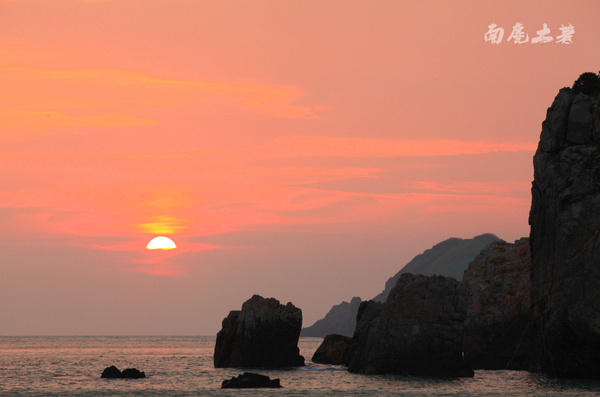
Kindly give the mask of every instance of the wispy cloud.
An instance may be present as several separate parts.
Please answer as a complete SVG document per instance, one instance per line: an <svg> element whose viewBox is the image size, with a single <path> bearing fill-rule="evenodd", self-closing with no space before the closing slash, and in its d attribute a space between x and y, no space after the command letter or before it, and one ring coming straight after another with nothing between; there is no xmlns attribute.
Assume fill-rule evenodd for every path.
<svg viewBox="0 0 600 397"><path fill-rule="evenodd" d="M155 108L194 104L217 103L243 108L272 117L291 118L317 118L318 109L300 105L295 102L305 94L299 87L259 83L182 80L150 76L135 71L119 70L60 70L5 67L0 69L3 76L0 87L3 92L11 92L11 98L5 102L1 116L3 125L15 128L50 130L60 127L97 127L143 125L159 122L151 119L151 109Z"/></svg>
<svg viewBox="0 0 600 397"><path fill-rule="evenodd" d="M267 143L262 150L278 157L329 157L333 156L340 157L394 157L403 156L407 157L444 156L485 153L503 151L513 152L518 151L534 151L537 145L533 143L478 141L452 140L446 139L380 139L345 137L317 136L281 136Z"/></svg>

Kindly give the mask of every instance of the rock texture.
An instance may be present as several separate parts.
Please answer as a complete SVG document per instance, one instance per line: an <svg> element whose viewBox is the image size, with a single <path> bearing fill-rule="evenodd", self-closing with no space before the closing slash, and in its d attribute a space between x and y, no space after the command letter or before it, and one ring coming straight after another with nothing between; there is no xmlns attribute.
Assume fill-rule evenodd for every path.
<svg viewBox="0 0 600 397"><path fill-rule="evenodd" d="M469 365L477 369L527 369L529 344L531 338L530 315L530 297L531 291L529 238L521 238L513 244L501 241L494 242L476 257L465 272L461 283L465 289L469 300L464 327L464 358Z"/></svg>
<svg viewBox="0 0 600 397"><path fill-rule="evenodd" d="M383 309L383 303L372 300L361 302L357 315L357 324L352 338L350 342L346 356L346 360L345 364L350 372L365 372L365 367L367 352L367 344L371 331L376 328L381 313Z"/></svg>
<svg viewBox="0 0 600 397"><path fill-rule="evenodd" d="M304 366L304 358L299 354L298 341L302 323L302 312L292 304L283 305L277 300L273 298L266 299L257 294L243 304L241 311L231 311L223 321L221 330L217 335L214 357L214 367L255 367L274 368Z"/></svg>
<svg viewBox="0 0 600 397"><path fill-rule="evenodd" d="M532 188L532 204L530 215L531 234L532 324L535 337L533 346L532 369L555 376L600 378L600 123L599 98L581 93L576 95L570 88L563 88L557 95L544 120L538 149L534 157L534 180Z"/></svg>
<svg viewBox="0 0 600 397"><path fill-rule="evenodd" d="M336 334L332 334L326 336L321 344L314 354L311 360L315 363L326 364L340 365L344 364L347 352L350 345L351 338L346 336Z"/></svg>
<svg viewBox="0 0 600 397"><path fill-rule="evenodd" d="M370 374L396 373L425 376L473 376L473 371L463 362L462 355L463 323L465 319L466 305L466 298L459 290L459 281L449 277L402 274L390 293L377 320L372 320L368 335L364 358L361 362L355 362L354 371Z"/></svg>
<svg viewBox="0 0 600 397"><path fill-rule="evenodd" d="M492 234L482 234L471 239L451 238L437 244L431 248L416 256L395 275L386 282L384 291L373 299L380 302L385 302L389 293L394 286L401 275L407 273L429 275L438 275L450 277L460 280L471 261L486 247L491 243L495 241L501 241L498 237Z"/></svg>
<svg viewBox="0 0 600 397"><path fill-rule="evenodd" d="M223 381L221 388L234 388L238 389L245 388L281 388L280 379L275 379L271 380L268 376L246 372L237 377L233 377L229 380Z"/></svg>
<svg viewBox="0 0 600 397"><path fill-rule="evenodd" d="M361 300L359 297L355 297L349 302L342 302L341 304L333 306L323 319L319 320L309 327L302 329L300 336L305 337L324 337L331 334L337 334L352 337L356 324L356 317Z"/></svg>

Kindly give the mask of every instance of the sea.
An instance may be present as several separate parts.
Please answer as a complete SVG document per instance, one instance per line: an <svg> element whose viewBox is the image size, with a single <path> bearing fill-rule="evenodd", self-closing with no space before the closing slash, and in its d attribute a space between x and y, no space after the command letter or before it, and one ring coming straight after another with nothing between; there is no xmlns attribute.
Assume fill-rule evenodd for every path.
<svg viewBox="0 0 600 397"><path fill-rule="evenodd" d="M600 396L600 381L561 380L523 371L493 371L477 370L473 378L429 378L392 375L362 375L349 373L341 366L315 364L310 359L323 338L300 338L299 347L306 360L306 367L282 370L253 369L249 371L280 379L282 389L220 389L222 382L248 370L231 368L223 369L212 366L215 337L193 336L94 337L0 337L0 396ZM114 365L120 369L137 368L148 376L143 379L101 379L103 368Z"/></svg>

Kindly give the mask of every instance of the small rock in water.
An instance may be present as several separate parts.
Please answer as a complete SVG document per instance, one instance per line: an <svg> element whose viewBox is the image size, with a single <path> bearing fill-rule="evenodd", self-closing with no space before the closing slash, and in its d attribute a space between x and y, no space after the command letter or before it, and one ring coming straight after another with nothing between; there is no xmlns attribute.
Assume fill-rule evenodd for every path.
<svg viewBox="0 0 600 397"><path fill-rule="evenodd" d="M247 373L242 374L237 377L233 377L229 380L223 381L221 388L281 388L280 381L279 379L275 379L271 380L268 376L246 372Z"/></svg>
<svg viewBox="0 0 600 397"><path fill-rule="evenodd" d="M343 365L346 359L346 355L351 342L351 338L346 336L335 334L330 334L325 337L322 343L313 355L312 359L313 363L340 365Z"/></svg>
<svg viewBox="0 0 600 397"><path fill-rule="evenodd" d="M116 366L112 365L112 366L105 368L101 376L101 378L119 378L123 377L121 372Z"/></svg>
<svg viewBox="0 0 600 397"><path fill-rule="evenodd" d="M122 371L122 378L137 379L144 378L146 377L144 372L139 370L135 368L129 368Z"/></svg>
<svg viewBox="0 0 600 397"><path fill-rule="evenodd" d="M145 378L146 376L144 372L134 368L128 368L121 372L116 366L112 365L112 366L105 368L100 378L117 379L124 379L122 378L134 379Z"/></svg>

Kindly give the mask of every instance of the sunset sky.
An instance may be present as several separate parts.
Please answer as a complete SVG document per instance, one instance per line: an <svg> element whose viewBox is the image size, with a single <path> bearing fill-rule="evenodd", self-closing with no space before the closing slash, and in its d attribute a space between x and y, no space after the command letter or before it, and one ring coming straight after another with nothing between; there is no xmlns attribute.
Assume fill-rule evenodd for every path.
<svg viewBox="0 0 600 397"><path fill-rule="evenodd" d="M489 231L510 242L527 235L533 156L547 109L560 88L571 85L582 72L600 71L600 1L343 0L0 0L0 335L75 335L156 334L215 335L223 318L255 293L295 304L303 310L305 327L312 324L334 305L357 296L368 300L382 291L385 281L416 255L448 237L470 238ZM172 250L148 250L145 245L156 236L169 236L178 246ZM506 40L518 22L530 41L520 44ZM505 30L499 45L484 39L492 23ZM531 43L545 23L550 30L551 43ZM560 43L561 27L574 27L571 44Z"/></svg>

